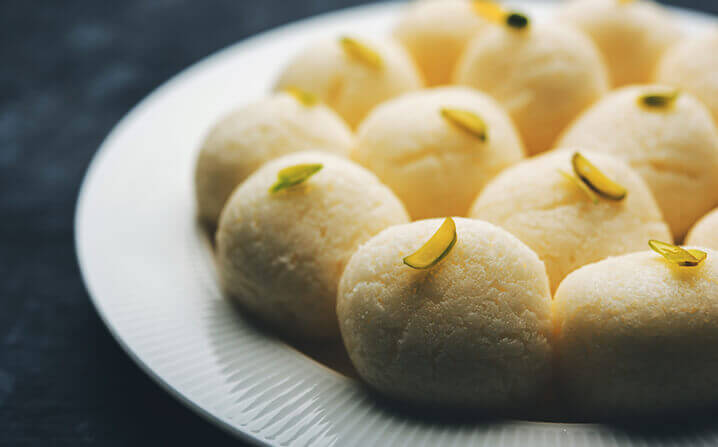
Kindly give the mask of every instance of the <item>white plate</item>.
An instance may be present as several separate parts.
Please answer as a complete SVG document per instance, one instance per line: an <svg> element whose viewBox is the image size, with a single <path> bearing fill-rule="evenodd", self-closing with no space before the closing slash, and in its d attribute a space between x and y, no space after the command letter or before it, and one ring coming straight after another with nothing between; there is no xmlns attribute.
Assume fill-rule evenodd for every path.
<svg viewBox="0 0 718 447"><path fill-rule="evenodd" d="M173 78L134 108L107 137L90 167L82 188L76 216L77 250L84 278L97 310L122 347L158 383L198 413L244 439L271 445L383 445L432 446L440 444L501 446L633 444L645 435L601 425L511 421L450 424L417 418L390 409L373 399L356 381L331 370L252 325L220 296L209 246L195 222L192 175L197 148L207 129L218 117L234 107L267 94L283 63L305 44L317 38L345 32L367 34L387 32L398 12L398 4L382 4L352 9L307 20L268 32L223 50ZM718 425L680 437L682 443L718 441ZM679 12L689 30L703 29L713 19L695 13ZM551 4L539 2L516 3L539 19L551 11Z"/></svg>

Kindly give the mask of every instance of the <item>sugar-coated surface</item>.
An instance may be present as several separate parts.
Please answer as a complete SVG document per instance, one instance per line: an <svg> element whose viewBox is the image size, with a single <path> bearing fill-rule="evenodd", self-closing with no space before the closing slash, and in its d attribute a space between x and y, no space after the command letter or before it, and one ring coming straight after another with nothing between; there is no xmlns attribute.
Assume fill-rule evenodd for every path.
<svg viewBox="0 0 718 447"><path fill-rule="evenodd" d="M449 84L456 64L467 43L479 32L487 28L487 22L472 10L472 2L468 0L425 0L413 2L407 6L394 30L394 36L405 46L416 62L429 86Z"/></svg>
<svg viewBox="0 0 718 447"><path fill-rule="evenodd" d="M686 238L686 244L694 246L710 248L714 250L718 250L718 209L715 209L699 220L689 232Z"/></svg>
<svg viewBox="0 0 718 447"><path fill-rule="evenodd" d="M454 79L456 83L473 86L492 95L506 108L516 124L529 153L535 154L549 149L562 130L581 112L608 91L608 79L604 65L598 51L589 39L573 29L554 24L532 24L529 29L517 30L504 26L495 26L473 39L458 64Z"/></svg>
<svg viewBox="0 0 718 447"><path fill-rule="evenodd" d="M446 258L430 270L415 270L403 264L402 259L422 246L441 225L442 219L425 220L389 228L363 245L352 257L341 280L337 308L344 343L359 374L373 387L393 397L418 403L489 408L510 407L529 402L542 392L550 376L550 293L543 264L531 250L510 234L486 222L456 218L458 241Z"/></svg>
<svg viewBox="0 0 718 447"><path fill-rule="evenodd" d="M377 107L360 126L357 137L357 144L352 153L352 158L371 170L399 196L413 219L450 216L465 216L473 200L486 183L503 169L523 159L524 155L521 141L509 117L497 103L487 95L466 87L442 87L403 95ZM483 119L487 126L487 138L485 142L441 116L441 109L445 107L471 111Z"/></svg>
<svg viewBox="0 0 718 447"><path fill-rule="evenodd" d="M660 58L666 49L680 39L681 33L679 28L667 11L651 0L635 0L622 3L617 0L575 0L567 4L558 15L557 20L574 26L586 33L595 43L601 52L609 70L613 86L650 82Z"/></svg>
<svg viewBox="0 0 718 447"><path fill-rule="evenodd" d="M352 162L321 152L304 152L285 156L268 163L253 174L234 192L222 214L217 235L218 263L220 277L226 292L254 313L286 333L306 337L338 336L335 302L339 278L350 256L358 246L388 226L408 222L408 217L403 206L390 190L379 182L374 175ZM278 170L303 163L322 163L324 168L302 184L274 195L267 190L276 182Z"/></svg>
<svg viewBox="0 0 718 447"><path fill-rule="evenodd" d="M672 238L669 230L648 187L638 174L621 161L608 155L584 151L580 152L608 176L623 185L629 193L623 201L600 200L595 205L578 186L560 174L559 169L572 174L571 159L573 151L567 150L545 154L520 163L506 170L489 183L473 205L470 216L497 224L512 233L534 250L545 263L553 291L565 276L582 265L598 261L607 257L646 249L649 238L670 242Z"/></svg>
<svg viewBox="0 0 718 447"><path fill-rule="evenodd" d="M244 106L226 116L212 128L204 141L198 158L195 175L196 195L200 217L212 226L216 224L222 209L233 190L248 176L267 161L292 152L320 149L345 157L353 144L353 135L345 123L328 107L320 104L310 107L303 105L290 95L279 93L257 102Z"/></svg>
<svg viewBox="0 0 718 447"><path fill-rule="evenodd" d="M709 112L699 101L689 94L681 94L673 106L663 111L648 110L638 105L638 98L645 93L666 91L666 87L650 85L627 87L613 92L593 107L577 120L558 143L556 147L580 147L595 151L609 153L626 161L641 175L651 189L676 239L681 240L692 225L701 217L718 204L718 133Z"/></svg>
<svg viewBox="0 0 718 447"><path fill-rule="evenodd" d="M293 58L280 76L276 88L297 87L317 95L347 121L351 127L356 127L373 107L402 93L423 87L424 82L415 64L404 48L392 38L383 38L360 36L351 36L378 53L384 63L381 68L370 67L345 53L340 43L340 36L314 43Z"/></svg>
<svg viewBox="0 0 718 447"><path fill-rule="evenodd" d="M666 52L659 65L656 76L656 81L676 86L687 92L691 93L700 99L710 109L715 120L718 121L718 74L718 30L713 30L694 37L690 37L675 45Z"/></svg>
<svg viewBox="0 0 718 447"><path fill-rule="evenodd" d="M673 410L713 403L718 399L718 270L718 252L708 250L708 258L699 267L678 267L651 251L630 254L583 267L567 277L556 291L552 309L555 328L555 345L558 355L558 379L570 403L589 413L616 415L616 411L649 411Z"/></svg>

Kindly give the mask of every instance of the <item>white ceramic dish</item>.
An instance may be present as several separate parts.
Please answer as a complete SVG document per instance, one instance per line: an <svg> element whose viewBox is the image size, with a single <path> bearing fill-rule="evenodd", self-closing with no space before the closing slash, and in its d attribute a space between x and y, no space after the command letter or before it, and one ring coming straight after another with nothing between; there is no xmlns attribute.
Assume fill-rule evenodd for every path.
<svg viewBox="0 0 718 447"><path fill-rule="evenodd" d="M518 446L532 445L565 446L631 444L648 441L670 444L718 443L718 423L665 438L604 425L510 421L449 424L408 415L377 402L354 380L331 370L252 325L222 297L216 283L210 247L195 220L192 176L197 147L209 126L225 111L266 94L282 65L303 45L323 35L346 33L366 34L387 32L401 5L385 4L351 9L306 20L268 32L225 49L176 76L135 107L107 137L89 169L80 196L76 218L77 251L85 281L98 312L120 344L137 363L164 388L201 415L242 438L266 445L399 445L414 446L455 445ZM704 28L713 18L680 10L679 15L691 33ZM540 20L554 7L549 2L514 2Z"/></svg>

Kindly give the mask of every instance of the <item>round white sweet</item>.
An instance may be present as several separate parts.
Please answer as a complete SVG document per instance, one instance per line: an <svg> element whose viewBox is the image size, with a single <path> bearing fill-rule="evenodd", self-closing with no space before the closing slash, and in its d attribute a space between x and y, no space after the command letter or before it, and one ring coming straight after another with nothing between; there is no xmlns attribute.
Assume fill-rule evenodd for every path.
<svg viewBox="0 0 718 447"><path fill-rule="evenodd" d="M653 412L713 404L718 398L718 352L714 348L718 342L718 252L707 250L708 258L699 267L678 267L651 250L608 259L582 268L569 275L557 290L552 308L555 329L554 344L557 354L557 380L571 404L589 413L613 415L617 412Z"/></svg>
<svg viewBox="0 0 718 447"><path fill-rule="evenodd" d="M654 85L623 88L610 94L579 118L559 141L557 147L579 147L616 156L629 163L644 179L652 191L676 239L681 240L692 225L702 216L718 204L718 132L708 110L699 101L689 94L681 94L673 106L665 109L652 109L638 105L639 97L648 93L665 91L665 87Z"/></svg>
<svg viewBox="0 0 718 447"><path fill-rule="evenodd" d="M355 40L377 53L382 61L382 67L373 67L347 53L340 42L340 37L315 42L295 57L283 71L276 86L277 89L295 87L315 94L347 121L354 129L371 109L381 103L402 93L423 87L423 80L410 56L399 43L390 38L368 38L360 37Z"/></svg>
<svg viewBox="0 0 718 447"><path fill-rule="evenodd" d="M360 126L352 158L372 171L398 195L413 219L452 216L465 216L475 197L488 181L505 168L521 160L524 156L522 144L509 117L497 103L487 95L466 87L443 87L407 94L378 106ZM483 120L487 129L487 137L484 141L442 116L442 107L473 112Z"/></svg>
<svg viewBox="0 0 718 447"><path fill-rule="evenodd" d="M408 217L403 206L393 193L365 169L347 160L321 152L303 152L284 156L266 164L249 177L232 195L222 214L217 235L217 259L220 278L225 291L247 309L283 332L300 337L315 338L337 336L336 296L339 279L349 258L359 245L389 226L408 222ZM282 168L309 163L322 163L323 168L303 183L276 193L269 192Z"/></svg>
<svg viewBox="0 0 718 447"><path fill-rule="evenodd" d="M718 72L718 28L709 32L693 37L687 38L669 49L660 62L656 77L657 82L673 85L696 96L711 110L714 119L718 122L718 76L714 75Z"/></svg>
<svg viewBox="0 0 718 447"><path fill-rule="evenodd" d="M604 154L581 151L583 155L606 175L626 188L628 192L625 200L615 201L601 198L597 204L593 203L579 187L559 172L572 173L571 151L560 151L541 155L518 164L504 171L486 186L472 207L470 216L497 224L516 236L534 250L545 263L553 291L565 276L579 267L605 258L644 249L649 238L672 242L671 234L648 187L638 174L620 160Z"/></svg>
<svg viewBox="0 0 718 447"><path fill-rule="evenodd" d="M209 133L202 144L195 171L196 197L200 218L211 226L215 226L223 207L233 190L247 177L264 163L279 156L293 152L318 149L346 157L354 142L352 133L345 123L330 109L323 105L305 106L291 95L280 93L243 107L225 116Z"/></svg>
<svg viewBox="0 0 718 447"><path fill-rule="evenodd" d="M586 33L594 42L601 52L608 67L612 84L617 87L632 84L649 82L653 77L656 67L665 50L681 38L681 32L666 10L651 0L635 0L622 3L618 0L575 0L563 7L557 18L560 22L572 25Z"/></svg>
<svg viewBox="0 0 718 447"><path fill-rule="evenodd" d="M549 149L562 130L581 112L602 96L608 89L606 70L597 50L587 37L567 27L545 24L533 24L528 29L518 30L505 26L497 26L480 34L469 45L458 65L454 78L456 83L471 86L488 93L500 102L514 120L529 154L535 154Z"/></svg>
<svg viewBox="0 0 718 447"><path fill-rule="evenodd" d="M424 244L443 222L439 219L426 220L389 228L363 245L352 257L341 280L337 302L337 310L342 336L350 357L361 377L373 387L394 398L423 404L496 408L511 407L531 402L546 388L550 375L550 294L544 266L534 252L508 233L486 222L456 218L458 242L445 259L429 270L415 270L403 264L401 260Z"/></svg>
<svg viewBox="0 0 718 447"><path fill-rule="evenodd" d="M689 232L686 238L686 244L696 246L710 248L714 250L718 250L718 209L715 209L699 220Z"/></svg>
<svg viewBox="0 0 718 447"><path fill-rule="evenodd" d="M468 0L426 0L413 2L409 5L394 29L394 35L413 57L429 86L445 85L450 83L455 66L461 54L470 40L487 26L487 22L472 9L472 2Z"/></svg>

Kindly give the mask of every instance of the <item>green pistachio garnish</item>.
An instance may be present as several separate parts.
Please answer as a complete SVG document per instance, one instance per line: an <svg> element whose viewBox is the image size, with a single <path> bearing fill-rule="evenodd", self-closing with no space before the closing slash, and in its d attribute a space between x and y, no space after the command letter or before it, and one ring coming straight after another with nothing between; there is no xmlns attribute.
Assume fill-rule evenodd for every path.
<svg viewBox="0 0 718 447"><path fill-rule="evenodd" d="M599 198L585 183L575 176L566 172L562 170L557 171L568 180L575 184L578 188L582 190L591 201L595 204L599 204Z"/></svg>
<svg viewBox="0 0 718 447"><path fill-rule="evenodd" d="M368 46L353 38L344 36L340 38L340 43L346 54L352 58L374 69L381 69L383 66L383 61L379 53Z"/></svg>
<svg viewBox="0 0 718 447"><path fill-rule="evenodd" d="M287 94L292 96L301 104L307 107L312 107L318 104L319 100L317 96L311 93L296 87L289 87L284 90Z"/></svg>
<svg viewBox="0 0 718 447"><path fill-rule="evenodd" d="M487 0L474 0L472 4L474 11L480 16L489 22L496 24L503 24L514 29L523 29L529 26L530 22L527 16L518 12L508 11L502 6L495 1Z"/></svg>
<svg viewBox="0 0 718 447"><path fill-rule="evenodd" d="M680 91L676 89L672 90L668 90L663 92L653 92L641 95L638 99L638 105L650 110L664 110L670 108L675 102L680 95Z"/></svg>
<svg viewBox="0 0 718 447"><path fill-rule="evenodd" d="M701 264L707 257L707 253L700 250L692 249L685 249L679 246L655 240L650 240L649 245L651 249L661 255L669 261L680 266L691 267Z"/></svg>
<svg viewBox="0 0 718 447"><path fill-rule="evenodd" d="M323 164L298 164L300 165L291 166L283 169L278 172L278 177L277 182L269 189L270 193L275 193L300 184L307 180L323 168Z"/></svg>
<svg viewBox="0 0 718 447"><path fill-rule="evenodd" d="M451 217L448 217L433 236L417 251L413 254L403 259L404 264L412 268L421 270L430 268L438 264L441 260L447 256L457 242L457 235L455 223Z"/></svg>
<svg viewBox="0 0 718 447"><path fill-rule="evenodd" d="M446 108L442 108L441 113L442 117L460 129L474 136L483 142L487 141L487 126L483 119L471 111L459 109Z"/></svg>
<svg viewBox="0 0 718 447"><path fill-rule="evenodd" d="M488 0L474 0L472 4L475 13L486 20L492 23L501 23L506 18L506 10L500 5L497 2Z"/></svg>
<svg viewBox="0 0 718 447"><path fill-rule="evenodd" d="M627 190L621 185L609 178L577 151L572 158L572 163L575 175L581 180L592 190L602 197L606 199L617 201L623 200L627 195Z"/></svg>

